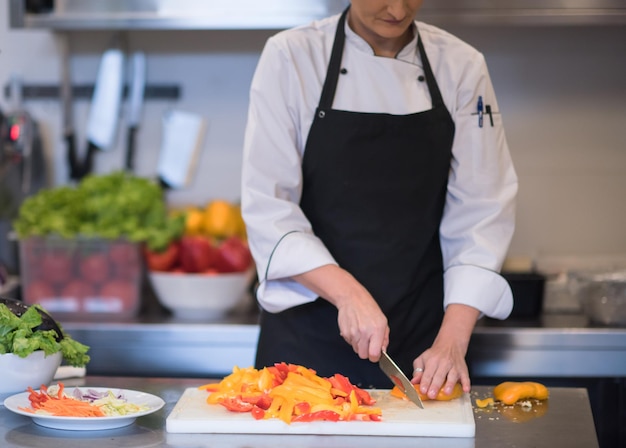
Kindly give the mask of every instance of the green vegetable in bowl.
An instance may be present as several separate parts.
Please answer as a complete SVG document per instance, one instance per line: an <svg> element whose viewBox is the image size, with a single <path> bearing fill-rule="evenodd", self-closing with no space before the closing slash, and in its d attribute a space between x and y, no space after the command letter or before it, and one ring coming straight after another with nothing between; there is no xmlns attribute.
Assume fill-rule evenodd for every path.
<svg viewBox="0 0 626 448"><path fill-rule="evenodd" d="M4 303L0 303L0 354L12 353L23 358L38 350L43 350L48 356L60 351L67 364L78 367L85 366L91 358L87 354L89 347L74 340L59 327L63 335L58 335L56 330L42 330L37 328L42 324L42 316L38 310L39 305L31 305L20 317L13 313Z"/></svg>
<svg viewBox="0 0 626 448"><path fill-rule="evenodd" d="M43 190L25 200L21 205L17 219L12 224L20 239L36 236L60 236L64 238L87 237L110 239L125 238L136 243L144 243L152 250L161 250L167 247L168 243L181 235L184 229L184 216L172 216L168 214L161 187L155 181L120 171L105 175L91 175L86 177L75 187L64 186Z"/></svg>

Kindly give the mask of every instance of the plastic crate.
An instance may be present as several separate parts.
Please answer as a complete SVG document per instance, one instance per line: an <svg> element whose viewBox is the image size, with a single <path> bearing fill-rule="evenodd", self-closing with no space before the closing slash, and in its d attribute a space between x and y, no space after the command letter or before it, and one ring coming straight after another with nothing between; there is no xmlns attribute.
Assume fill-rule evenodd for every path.
<svg viewBox="0 0 626 448"><path fill-rule="evenodd" d="M81 239L47 238L28 238L19 242L20 264L20 272L23 301L28 304L39 304L59 320L93 319L120 320L135 316L139 312L143 265L139 245L125 240Z"/></svg>

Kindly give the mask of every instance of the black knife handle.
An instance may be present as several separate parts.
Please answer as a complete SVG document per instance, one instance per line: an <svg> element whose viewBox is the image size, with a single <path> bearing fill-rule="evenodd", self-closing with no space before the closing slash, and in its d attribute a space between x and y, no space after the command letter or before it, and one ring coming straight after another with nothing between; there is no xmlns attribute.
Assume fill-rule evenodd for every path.
<svg viewBox="0 0 626 448"><path fill-rule="evenodd" d="M77 155L75 142L75 138L73 133L68 133L65 135L65 139L67 147L67 158L69 167L70 175L71 180L78 180L80 173L80 168Z"/></svg>
<svg viewBox="0 0 626 448"><path fill-rule="evenodd" d="M88 142L87 151L85 157L81 166L80 174L80 179L81 179L90 174L93 168L93 161L95 153L98 151L98 147L94 144L92 142Z"/></svg>
<svg viewBox="0 0 626 448"><path fill-rule="evenodd" d="M128 128L127 141L126 166L127 171L132 172L134 168L135 143L137 128L133 126Z"/></svg>

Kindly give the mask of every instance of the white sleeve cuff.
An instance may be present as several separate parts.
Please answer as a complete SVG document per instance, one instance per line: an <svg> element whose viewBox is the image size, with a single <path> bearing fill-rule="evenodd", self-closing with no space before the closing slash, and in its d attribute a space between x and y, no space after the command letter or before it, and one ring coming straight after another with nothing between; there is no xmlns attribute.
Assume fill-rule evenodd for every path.
<svg viewBox="0 0 626 448"><path fill-rule="evenodd" d="M444 309L451 304L462 304L474 307L487 317L504 320L510 315L513 307L513 299L511 290L507 281L496 272L475 266L467 265L449 267L444 274Z"/></svg>
<svg viewBox="0 0 626 448"><path fill-rule="evenodd" d="M295 231L285 235L275 247L268 263L266 272L259 273L260 283L256 293L257 298L261 306L268 312L279 312L288 308L311 302L317 299L318 295L299 283L291 279L292 276L304 273L325 265L337 265L335 260L321 241L316 236L305 232Z"/></svg>
<svg viewBox="0 0 626 448"><path fill-rule="evenodd" d="M261 281L256 292L258 302L263 309L271 313L277 313L292 307L312 302L316 300L318 296L314 293L296 281L289 279L281 280Z"/></svg>

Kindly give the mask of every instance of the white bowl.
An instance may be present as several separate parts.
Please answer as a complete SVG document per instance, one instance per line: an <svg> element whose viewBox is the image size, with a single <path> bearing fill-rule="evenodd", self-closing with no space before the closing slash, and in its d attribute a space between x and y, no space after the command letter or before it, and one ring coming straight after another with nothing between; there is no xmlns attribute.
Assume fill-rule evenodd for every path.
<svg viewBox="0 0 626 448"><path fill-rule="evenodd" d="M248 290L254 277L254 269L241 273L203 274L196 274L161 272L150 272L149 277L154 291L160 303L177 317L187 319L211 319L223 316L234 310L244 303L249 297Z"/></svg>
<svg viewBox="0 0 626 448"><path fill-rule="evenodd" d="M56 372L62 361L62 353L58 352L48 356L40 349L23 358L11 353L0 355L0 398L3 399L15 394L27 391L28 386L38 390L42 384L48 385L53 379Z"/></svg>

